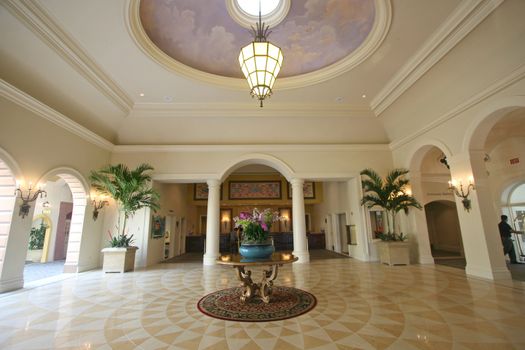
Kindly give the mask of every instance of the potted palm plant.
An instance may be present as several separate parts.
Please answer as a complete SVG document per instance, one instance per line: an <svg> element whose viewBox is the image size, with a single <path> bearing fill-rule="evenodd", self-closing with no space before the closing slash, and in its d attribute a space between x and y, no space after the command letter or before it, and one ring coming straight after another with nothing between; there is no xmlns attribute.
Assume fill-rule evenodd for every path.
<svg viewBox="0 0 525 350"><path fill-rule="evenodd" d="M369 208L378 207L382 208L385 212L386 216L386 231L378 235L382 241L379 245L379 253L381 262L391 265L402 264L409 264L409 244L406 242L407 236L402 233L396 233L396 216L402 210L407 214L410 207L421 209L422 208L419 202L407 192L406 188L410 181L404 177L409 171L405 169L395 169L389 172L385 179L381 178L374 170L370 169L361 170L363 192L364 193L361 204Z"/></svg>
<svg viewBox="0 0 525 350"><path fill-rule="evenodd" d="M113 235L109 233L109 239L110 247L103 249L104 259L103 268L104 272L121 272L132 271L134 268L135 254L138 247L130 245L133 243L133 235L128 235L127 228L127 221L132 216L140 209L145 208L159 209L159 194L151 188L151 176L150 172L154 168L148 164L142 164L131 171L126 165L120 164L116 165L108 165L98 171L92 171L90 175L90 179L95 190L114 199L118 210L118 218L116 228L117 232Z"/></svg>

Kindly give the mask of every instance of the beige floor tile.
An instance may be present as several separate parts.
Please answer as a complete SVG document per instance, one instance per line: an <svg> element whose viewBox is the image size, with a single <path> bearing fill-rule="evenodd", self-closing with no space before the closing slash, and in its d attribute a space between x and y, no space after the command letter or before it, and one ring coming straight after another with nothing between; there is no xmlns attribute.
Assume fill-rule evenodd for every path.
<svg viewBox="0 0 525 350"><path fill-rule="evenodd" d="M349 259L334 259L284 267L275 283L305 289L317 296L318 304L314 310L295 319L258 323L241 323L214 319L200 313L196 307L197 301L209 292L239 285L233 270L219 266L205 267L195 262L158 265L148 269L124 274L106 274L96 271L86 273L48 285L25 291L5 294L0 299L0 349L204 349L287 349L449 349L454 350L477 349L523 349L525 342L523 327L525 320L525 292L520 286L470 279L447 268L415 265L390 267L374 263L364 263Z"/></svg>

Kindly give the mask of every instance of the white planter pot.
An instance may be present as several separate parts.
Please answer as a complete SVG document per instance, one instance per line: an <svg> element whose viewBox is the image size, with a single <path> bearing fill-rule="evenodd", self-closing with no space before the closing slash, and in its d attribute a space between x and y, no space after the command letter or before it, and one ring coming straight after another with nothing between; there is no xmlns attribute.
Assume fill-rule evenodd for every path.
<svg viewBox="0 0 525 350"><path fill-rule="evenodd" d="M138 247L131 246L133 247L113 248L105 248L101 250L104 255L103 264L103 271L107 273L110 272L116 272L121 273L134 270L135 254L138 249Z"/></svg>
<svg viewBox="0 0 525 350"><path fill-rule="evenodd" d="M36 263L40 263L42 258L43 252L42 248L37 250L28 250L27 253L26 257L26 261L31 261Z"/></svg>
<svg viewBox="0 0 525 350"><path fill-rule="evenodd" d="M409 242L391 242L383 241L378 243L378 247L380 258L381 263L392 265L410 265Z"/></svg>

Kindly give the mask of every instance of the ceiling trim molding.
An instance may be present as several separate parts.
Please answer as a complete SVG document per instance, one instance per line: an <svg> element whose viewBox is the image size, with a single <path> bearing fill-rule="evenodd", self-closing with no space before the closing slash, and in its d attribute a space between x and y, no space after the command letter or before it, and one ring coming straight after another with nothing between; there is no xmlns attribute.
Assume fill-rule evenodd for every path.
<svg viewBox="0 0 525 350"><path fill-rule="evenodd" d="M219 115L224 118L251 117L318 117L322 115L324 117L344 117L369 118L375 116L368 106L354 106L338 104L339 105L314 105L306 107L302 104L270 105L263 109L258 108L254 109L253 104L223 103L214 104L198 103L136 103L127 118L178 117L216 117Z"/></svg>
<svg viewBox="0 0 525 350"><path fill-rule="evenodd" d="M417 53L409 60L371 101L371 108L378 117L431 68L480 23L505 0L473 0L471 1L463 1L454 12L434 33L425 43Z"/></svg>
<svg viewBox="0 0 525 350"><path fill-rule="evenodd" d="M3 80L0 80L0 96L1 96L9 100L64 129L95 145L100 147L106 150L110 151L115 147L112 143L77 123L68 118L62 114L51 108Z"/></svg>
<svg viewBox="0 0 525 350"><path fill-rule="evenodd" d="M412 134L391 142L390 147L393 151L421 136L431 130L453 118L476 105L495 94L513 84L525 78L525 64L523 64L502 79L499 80L488 86L487 88L476 94L464 102L459 104L448 112L437 118L431 123Z"/></svg>
<svg viewBox="0 0 525 350"><path fill-rule="evenodd" d="M220 180L220 175L213 173L158 173L156 174L152 174L152 179L157 182L164 183L184 183L188 184L197 183L203 183L209 180ZM328 181L332 182L335 181L339 182L346 181L356 178L360 178L358 174L351 172L349 173L298 173L294 174L294 178L298 178L306 180L319 181Z"/></svg>
<svg viewBox="0 0 525 350"><path fill-rule="evenodd" d="M280 151L291 152L302 152L306 151L313 152L351 152L374 151L386 151L390 152L390 147L386 144L319 144L275 145L249 145L240 144L238 145L115 145L113 149L113 153L163 153L186 152L275 152Z"/></svg>
<svg viewBox="0 0 525 350"><path fill-rule="evenodd" d="M276 86L280 90L295 89L320 83L331 79L349 71L361 63L376 51L383 41L389 30L392 16L392 12L390 0L374 0L376 12L373 28L367 38L356 50L346 57L327 67L308 73L291 77L282 77L276 80ZM157 47L147 35L141 23L140 16L140 0L127 0L127 10L126 23L128 31L138 48L146 55L166 69L191 79L195 79L209 84L218 85L238 90L246 90L246 81L242 78L231 78L205 72L188 66L175 60Z"/></svg>
<svg viewBox="0 0 525 350"><path fill-rule="evenodd" d="M125 113L129 112L133 105L133 100L88 54L51 16L36 0L6 0L4 3L7 9L15 16L32 32L39 37L47 46L53 50L76 70L80 74L90 82L94 87L111 101L116 106Z"/></svg>
<svg viewBox="0 0 525 350"><path fill-rule="evenodd" d="M437 173L433 174L429 173L422 173L419 181L424 182L445 183L449 183L447 182L451 180L451 176L450 173L443 173L441 174Z"/></svg>

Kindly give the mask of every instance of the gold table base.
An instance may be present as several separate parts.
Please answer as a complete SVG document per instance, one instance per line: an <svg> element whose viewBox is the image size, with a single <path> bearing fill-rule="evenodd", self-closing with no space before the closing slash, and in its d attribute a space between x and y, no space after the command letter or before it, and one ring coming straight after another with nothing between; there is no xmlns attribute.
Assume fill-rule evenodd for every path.
<svg viewBox="0 0 525 350"><path fill-rule="evenodd" d="M217 261L218 264L231 266L236 269L237 275L243 286L243 291L240 299L244 302L254 298L259 298L265 303L269 303L272 293L273 281L277 278L278 272L278 267L298 261L298 257L296 257L292 254L288 253L274 253L267 259L249 261L239 254L220 255ZM254 266L264 266L261 280L257 283L252 280L252 272L246 268Z"/></svg>
<svg viewBox="0 0 525 350"><path fill-rule="evenodd" d="M240 299L244 302L258 296L264 303L269 303L272 292L273 282L276 278L278 274L278 265L271 265L271 270L263 270L261 282L259 283L254 283L251 277L251 271L245 270L245 266L234 266L237 271L237 275L242 284L244 288L243 292Z"/></svg>

